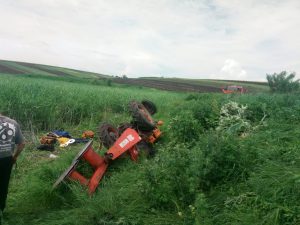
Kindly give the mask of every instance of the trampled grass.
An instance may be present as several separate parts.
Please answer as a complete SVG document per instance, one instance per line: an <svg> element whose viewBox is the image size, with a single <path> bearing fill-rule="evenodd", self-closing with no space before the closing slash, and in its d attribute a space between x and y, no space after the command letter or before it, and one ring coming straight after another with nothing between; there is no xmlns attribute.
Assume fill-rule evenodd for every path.
<svg viewBox="0 0 300 225"><path fill-rule="evenodd" d="M153 225L248 224L268 224L293 225L300 224L300 154L299 150L300 100L298 95L280 95L260 94L252 95L186 94L166 92L143 88L131 88L103 82L96 83L59 81L26 77L0 76L0 105L3 112L19 121L30 142L18 161L18 167L13 172L4 224L63 225L80 224L111 225ZM49 153L35 150L37 137L33 137L57 128L66 128L74 136L79 136L84 129L95 130L100 122L108 121L114 124L130 120L127 105L131 99L150 99L157 105L158 113L153 117L166 121L162 129L165 135L155 146L157 154L152 158L141 157L138 163L133 163L127 158L121 159L110 167L94 196L89 196L84 188L77 183L67 182L52 191L52 185L60 174L70 163L83 145L72 146L57 151L58 159L49 159ZM253 129L243 133L216 132L221 107L230 101L234 101L248 106L245 117ZM98 146L96 137L94 147Z"/></svg>

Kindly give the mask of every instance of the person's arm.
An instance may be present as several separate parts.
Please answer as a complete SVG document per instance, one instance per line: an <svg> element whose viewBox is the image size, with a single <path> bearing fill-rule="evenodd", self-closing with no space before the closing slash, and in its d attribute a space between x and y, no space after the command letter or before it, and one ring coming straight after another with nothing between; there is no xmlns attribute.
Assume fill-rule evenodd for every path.
<svg viewBox="0 0 300 225"><path fill-rule="evenodd" d="M17 148L14 153L13 156L13 162L15 163L19 155L23 150L25 145L24 141L23 143L19 144L17 144Z"/></svg>
<svg viewBox="0 0 300 225"><path fill-rule="evenodd" d="M21 131L19 124L16 123L16 127L15 142L17 147L15 151L14 150L13 159L13 163L15 163L18 157L23 150L25 145L25 140Z"/></svg>

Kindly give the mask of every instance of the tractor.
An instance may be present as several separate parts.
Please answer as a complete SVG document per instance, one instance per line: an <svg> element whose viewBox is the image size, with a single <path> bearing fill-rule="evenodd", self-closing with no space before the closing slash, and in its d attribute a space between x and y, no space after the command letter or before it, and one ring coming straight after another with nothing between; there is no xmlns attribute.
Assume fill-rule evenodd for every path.
<svg viewBox="0 0 300 225"><path fill-rule="evenodd" d="M108 123L102 123L99 127L99 141L104 147L108 149L104 156L101 156L94 151L91 139L73 160L71 164L61 175L54 184L53 189L66 179L69 179L77 181L88 188L89 194L93 194L98 186L107 169L111 162L122 156L126 155L125 153L130 155L131 160L137 161L140 151L145 150L148 156L153 156L154 152L153 144L162 134L158 127L158 126L162 125L162 120L157 122L151 117L156 113L157 109L153 102L146 100L141 102L135 101L130 102L129 107L132 117L132 121L129 123L122 123L116 128ZM81 160L90 164L94 171L92 176L89 178L84 177L81 173L77 171L77 166Z"/></svg>
<svg viewBox="0 0 300 225"><path fill-rule="evenodd" d="M108 123L102 123L99 127L99 134L100 142L108 149L113 145L118 138L127 128L131 128L135 130L139 135L141 137L141 141L136 146L139 151L144 150L148 156L153 156L155 153L153 146L154 142L161 136L161 132L158 127L164 123L161 121L156 122L152 117L157 111L157 109L154 103L148 100L143 100L143 102L133 101L129 103L129 110L132 116L132 121L129 123L124 123L120 124L117 128L112 125ZM132 159L134 160L133 154L129 151Z"/></svg>
<svg viewBox="0 0 300 225"><path fill-rule="evenodd" d="M238 93L242 94L248 91L242 86L232 85L229 86L223 87L221 89L224 94Z"/></svg>

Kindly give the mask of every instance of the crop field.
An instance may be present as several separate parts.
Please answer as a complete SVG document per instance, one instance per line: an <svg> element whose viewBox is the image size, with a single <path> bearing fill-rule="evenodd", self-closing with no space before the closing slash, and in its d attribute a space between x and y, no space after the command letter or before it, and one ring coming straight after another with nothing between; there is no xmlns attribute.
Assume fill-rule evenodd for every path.
<svg viewBox="0 0 300 225"><path fill-rule="evenodd" d="M106 80L88 81L79 77L74 81L51 76L17 76L0 73L0 112L17 120L20 124L26 139L26 148L22 153L12 174L4 220L5 225L156 225L300 225L300 98L299 94L269 94L265 88L243 95L224 95L220 93L172 92L143 87L111 83ZM149 159L142 152L138 162L134 163L128 158L122 158L110 166L94 195L89 196L85 188L75 182L65 182L53 190L52 184L70 164L73 158L82 148L83 144L71 145L63 149L56 146L55 159L49 158L50 152L35 150L39 143L39 137L54 129L64 129L74 137L80 137L84 130L92 130L96 132L100 123L106 121L115 125L132 120L128 111L128 103L133 100L149 99L156 104L158 112L153 116L155 120L163 120L164 124L161 128L164 136L155 144L156 154ZM99 154L103 154L104 148L100 149L97 134L92 144ZM88 170L83 165L82 170Z"/></svg>
<svg viewBox="0 0 300 225"><path fill-rule="evenodd" d="M82 83L83 82L98 83L102 82L120 84L136 87L145 87L171 91L182 92L214 93L221 93L221 87L224 87L228 85L242 85L249 93L262 92L268 92L268 87L266 82L236 81L216 80L194 79L172 78L149 77L135 78L124 78L117 76L112 76L94 73L59 67L38 64L19 62L0 60L0 73L5 74L20 75L39 78L43 77L47 79L51 78L57 80L62 80Z"/></svg>
<svg viewBox="0 0 300 225"><path fill-rule="evenodd" d="M269 87L266 82L237 81L223 80L196 79L171 78L163 78L143 77L145 78L131 79L118 79L114 82L129 84L146 86L147 87L154 87L162 90L181 91L191 91L203 93L213 92L216 93L221 93L221 87L224 87L228 85L238 85L242 86L247 89L247 91L251 93L260 92L267 92Z"/></svg>
<svg viewBox="0 0 300 225"><path fill-rule="evenodd" d="M3 74L25 75L29 75L48 76L55 76L53 77L62 76L86 79L105 78L110 76L95 73L87 72L71 69L59 67L37 64L21 62L10 61L4 60L0 60L0 73Z"/></svg>

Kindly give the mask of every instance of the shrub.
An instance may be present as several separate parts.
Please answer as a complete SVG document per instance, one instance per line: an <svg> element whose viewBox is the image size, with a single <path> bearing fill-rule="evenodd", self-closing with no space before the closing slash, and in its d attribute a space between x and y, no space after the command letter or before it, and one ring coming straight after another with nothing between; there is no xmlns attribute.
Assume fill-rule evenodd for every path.
<svg viewBox="0 0 300 225"><path fill-rule="evenodd" d="M214 134L213 131L203 136L195 145L191 146L184 144L177 144L173 142L161 149L154 162L149 163L146 168L144 185L145 195L154 207L158 207L173 208L175 203L184 206L191 204L195 201L197 194L207 192L218 185L224 184L228 182L235 183L239 181L243 178L247 177L256 156L255 149L245 149L238 139L230 136L225 137Z"/></svg>
<svg viewBox="0 0 300 225"><path fill-rule="evenodd" d="M193 113L195 119L198 120L201 125L204 129L204 130L208 130L212 128L214 129L218 125L218 121L220 113L221 103L224 97L224 96L220 95L202 94L191 94L186 97L186 102L183 107L183 108L188 109Z"/></svg>
<svg viewBox="0 0 300 225"><path fill-rule="evenodd" d="M249 122L246 118L246 114L245 114L247 107L248 106L239 105L238 103L230 101L230 102L222 106L220 114L219 125L218 123L217 131L225 131L228 133L235 133L240 134L246 132L250 130L251 126Z"/></svg>
<svg viewBox="0 0 300 225"><path fill-rule="evenodd" d="M291 92L299 90L299 79L294 81L293 79L295 78L296 74L297 73L291 73L289 74L285 71L283 71L278 74L277 73L271 74L267 74L267 76L266 77L270 88L272 92L277 92L284 93Z"/></svg>
<svg viewBox="0 0 300 225"><path fill-rule="evenodd" d="M171 138L178 141L178 142L191 143L198 139L203 130L200 123L196 120L192 112L190 111L185 110L180 112L173 117L170 121L168 129L170 134Z"/></svg>

